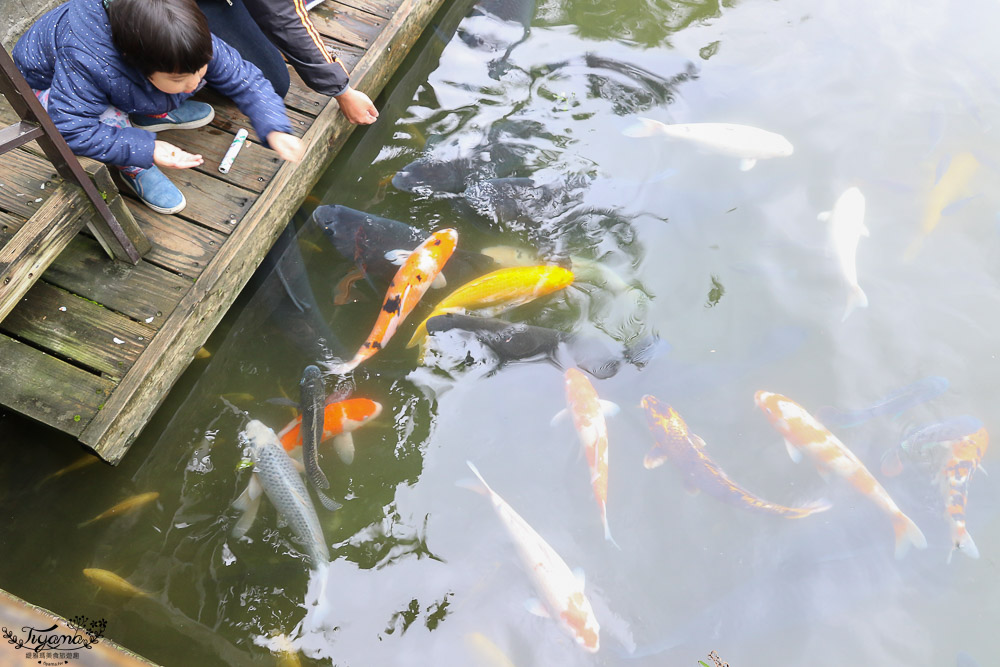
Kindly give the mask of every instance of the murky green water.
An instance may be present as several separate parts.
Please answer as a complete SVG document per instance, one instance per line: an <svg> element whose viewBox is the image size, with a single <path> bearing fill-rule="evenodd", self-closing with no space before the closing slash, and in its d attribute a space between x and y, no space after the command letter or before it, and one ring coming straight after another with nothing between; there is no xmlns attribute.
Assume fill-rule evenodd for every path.
<svg viewBox="0 0 1000 667"><path fill-rule="evenodd" d="M63 614L107 618L109 636L162 664L273 664L264 638L290 636L307 665L500 665L495 650L517 665L696 665L712 651L731 665L955 665L963 651L988 666L1000 655L994 628L1000 616L995 554L1000 553L1000 497L995 479L979 472L970 483L967 515L981 558L950 554L949 526L932 471L910 464L898 478L882 475L879 461L913 425L969 414L995 428L1000 293L996 116L1000 108L995 3L806 2L671 3L502 0L455 23L446 20L387 93L380 123L355 137L295 221L298 234L274 271L259 277L210 342L212 358L197 361L119 468L94 466L42 481L79 455L72 446L11 416L0 418L6 441L0 497L5 522L0 586ZM633 289L582 284L508 314L509 319L588 336L616 349L661 337L637 363L622 362L594 387L622 410L610 420L608 522L621 550L607 543L573 427L549 423L565 405L562 371L544 360L500 366L449 336L426 368L403 346L424 303L386 349L345 378L327 377L327 387L382 402L382 416L356 433L357 458L349 468L325 449L322 462L341 511L319 513L332 558L325 612L303 604L319 593L290 531L267 504L245 541L228 537L238 514L229 506L247 483L238 433L251 417L278 429L294 416L281 397L295 399L305 364L353 354L371 327L386 286L356 282L346 305L333 305L338 284L353 268L308 219L316 203L342 205L427 230L455 227L464 250L506 244L601 261ZM827 405L858 409L930 375L948 379L948 390L900 413L834 429L923 531L930 546L895 560L890 521L850 486L789 462L780 437L752 401L759 388L784 393L812 412ZM524 603L536 593L489 501L455 485L468 476L467 459L567 562L586 571L586 591L601 625L601 651L585 654L555 622L529 614ZM641 462L654 441L638 403L645 393L671 403L732 479L771 501L792 505L826 497L833 509L798 521L764 516L686 490L672 464L646 471ZM729 122L761 127L789 138L796 151L741 172L738 160L666 138L632 139L622 134L638 115L666 122ZM869 234L857 245L857 274L871 304L842 321L848 290L819 214L852 185L864 193ZM463 193L401 192L387 181L423 154L446 160L481 158ZM97 589L81 573L85 567L111 570L151 595L128 598ZM137 512L76 527L125 497L154 490L160 497ZM532 177L539 188L512 191L483 185L489 176ZM291 304L279 277L302 293Z"/></svg>

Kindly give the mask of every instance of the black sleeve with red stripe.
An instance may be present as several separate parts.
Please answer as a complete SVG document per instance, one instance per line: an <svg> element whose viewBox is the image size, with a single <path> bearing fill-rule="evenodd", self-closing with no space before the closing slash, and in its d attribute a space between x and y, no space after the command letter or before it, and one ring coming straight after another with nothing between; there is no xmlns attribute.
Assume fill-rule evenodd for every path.
<svg viewBox="0 0 1000 667"><path fill-rule="evenodd" d="M314 90L323 94L334 96L341 94L349 85L349 75L339 59L328 51L319 32L309 18L305 5L305 0L244 0L245 6L266 36L276 45L306 84Z"/></svg>

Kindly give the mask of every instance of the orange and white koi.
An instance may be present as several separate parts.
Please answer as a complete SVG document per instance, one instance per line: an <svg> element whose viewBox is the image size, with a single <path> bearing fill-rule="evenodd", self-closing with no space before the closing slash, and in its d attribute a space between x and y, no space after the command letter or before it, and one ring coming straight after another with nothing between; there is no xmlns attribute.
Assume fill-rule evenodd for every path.
<svg viewBox="0 0 1000 667"><path fill-rule="evenodd" d="M608 433L604 412L617 412L617 406L607 401L602 401L588 378L579 369L571 368L565 372L565 386L567 401L576 431L584 448L591 474L591 479L594 495L599 505L606 539L617 546L610 533L607 518L608 463Z"/></svg>
<svg viewBox="0 0 1000 667"><path fill-rule="evenodd" d="M888 493L871 474L855 454L802 407L787 397L766 391L758 391L755 395L755 402L765 413L773 426L784 436L788 452L793 461L800 461L803 452L811 457L822 476L833 473L846 480L867 497L892 519L895 535L895 558L902 558L912 545L920 549L927 548L926 539L916 524L900 510Z"/></svg>
<svg viewBox="0 0 1000 667"><path fill-rule="evenodd" d="M705 442L701 437L690 432L685 422L673 408L651 395L645 395L640 402L646 413L648 426L653 433L657 442L644 459L644 466L648 469L657 468L669 459L679 468L683 475L685 488L689 491L701 491L727 503L764 513L792 519L801 518L829 509L831 505L824 500L801 507L787 507L767 501L746 490L731 480L726 474L705 452Z"/></svg>
<svg viewBox="0 0 1000 667"><path fill-rule="evenodd" d="M960 550L976 560L979 556L979 552L966 527L965 510L969 483L974 472L978 468L988 446L988 433L984 427L975 432L951 443L951 454L940 475L939 480L942 492L946 499L946 513L951 523L953 549L948 558L949 563L954 550Z"/></svg>
<svg viewBox="0 0 1000 667"><path fill-rule="evenodd" d="M329 404L324 407L323 435L321 442L334 437L334 448L344 462L350 464L354 456L354 446L352 432L379 416L382 410L382 405L367 398L353 398ZM285 451L291 452L302 444L301 427L301 415L287 425L277 434Z"/></svg>
<svg viewBox="0 0 1000 667"><path fill-rule="evenodd" d="M542 605L533 609L534 613L558 620L562 628L572 636L579 645L589 652L596 652L599 648L599 626L591 605L583 591L584 585L583 577L573 573L562 559L515 510L491 489L472 462L466 462L483 487L477 490L489 496L494 508L512 539L524 566L532 580L542 600Z"/></svg>
<svg viewBox="0 0 1000 667"><path fill-rule="evenodd" d="M355 356L349 361L331 366L331 371L340 374L347 373L372 356L385 346L440 273L456 248L458 235L454 229L442 229L433 234L408 255L390 284L375 324L370 334Z"/></svg>

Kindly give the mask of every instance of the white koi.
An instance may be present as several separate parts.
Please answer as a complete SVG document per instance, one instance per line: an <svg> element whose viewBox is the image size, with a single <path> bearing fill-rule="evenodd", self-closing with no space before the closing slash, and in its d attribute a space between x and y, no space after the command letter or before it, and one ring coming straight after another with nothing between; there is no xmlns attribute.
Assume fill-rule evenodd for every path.
<svg viewBox="0 0 1000 667"><path fill-rule="evenodd" d="M622 131L628 137L650 137L658 134L690 141L712 151L725 155L741 158L740 170L746 171L752 168L758 160L792 155L794 149L791 143L781 135L750 126L726 123L665 124L655 120L639 117L636 123Z"/></svg>

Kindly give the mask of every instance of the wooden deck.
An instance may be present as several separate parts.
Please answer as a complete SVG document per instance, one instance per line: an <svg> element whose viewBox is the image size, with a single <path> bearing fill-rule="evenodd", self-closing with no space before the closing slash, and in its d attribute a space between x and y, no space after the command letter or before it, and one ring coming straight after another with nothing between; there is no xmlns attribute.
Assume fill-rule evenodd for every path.
<svg viewBox="0 0 1000 667"><path fill-rule="evenodd" d="M282 163L272 151L262 147L245 117L229 101L209 91L199 96L216 107L215 121L204 129L161 133L164 139L206 158L200 169L170 172L189 202L178 216L161 216L130 197L126 203L153 246L137 266L111 261L92 236L78 234L8 316L0 322L0 404L76 437L110 464L120 460L224 314L291 217L354 128L341 116L336 101L308 90L292 70L292 87L285 100L295 133L307 142L306 158L298 165ZM314 23L351 73L351 85L375 98L444 0L329 0L312 11ZM37 147L29 145L0 157L0 247L54 194L60 181ZM218 172L218 164L238 129L248 128L250 137L227 176ZM0 108L0 122L15 122L9 106Z"/></svg>

